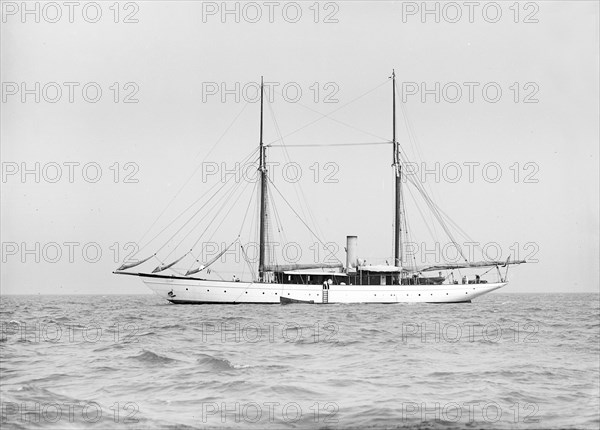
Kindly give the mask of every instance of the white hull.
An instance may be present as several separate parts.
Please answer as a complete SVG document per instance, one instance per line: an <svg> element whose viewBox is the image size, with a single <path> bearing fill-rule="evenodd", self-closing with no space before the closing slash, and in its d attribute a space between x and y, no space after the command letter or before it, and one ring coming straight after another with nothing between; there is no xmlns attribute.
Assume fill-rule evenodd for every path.
<svg viewBox="0 0 600 430"><path fill-rule="evenodd" d="M244 303L279 304L281 297L297 300L318 303L444 303L466 302L502 287L507 283L420 285L331 285L330 290L323 290L323 285L315 285L237 282L191 279L175 277L141 276L144 283L158 295L173 303L182 304L235 304Z"/></svg>

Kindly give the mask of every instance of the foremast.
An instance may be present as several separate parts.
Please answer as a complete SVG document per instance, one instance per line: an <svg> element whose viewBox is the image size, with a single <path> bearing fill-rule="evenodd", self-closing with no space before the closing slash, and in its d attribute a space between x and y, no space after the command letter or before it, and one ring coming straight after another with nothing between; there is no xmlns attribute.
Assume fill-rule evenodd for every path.
<svg viewBox="0 0 600 430"><path fill-rule="evenodd" d="M393 107L393 163L395 183L395 199L394 208L395 212L394 219L394 266L398 267L402 267L402 233L401 210L402 205L401 174L402 174L401 165L399 158L399 146L396 137L396 94L395 71L394 69L392 75Z"/></svg>
<svg viewBox="0 0 600 430"><path fill-rule="evenodd" d="M267 180L266 157L266 149L263 140L263 105L264 87L263 78L261 75L260 96L260 142L259 161L260 183L260 199L259 234L259 282L265 282L265 261L267 234L266 222L267 210Z"/></svg>

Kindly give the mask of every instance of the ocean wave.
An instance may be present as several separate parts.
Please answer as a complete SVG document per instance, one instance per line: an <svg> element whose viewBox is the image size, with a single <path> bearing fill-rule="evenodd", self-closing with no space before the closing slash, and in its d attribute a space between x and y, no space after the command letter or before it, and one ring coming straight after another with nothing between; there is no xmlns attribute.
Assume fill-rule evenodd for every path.
<svg viewBox="0 0 600 430"><path fill-rule="evenodd" d="M143 350L139 355L127 357L133 359L140 362L151 364L168 364L176 362L178 360L171 358L167 357L153 352L148 350Z"/></svg>
<svg viewBox="0 0 600 430"><path fill-rule="evenodd" d="M207 354L200 354L196 360L197 363L201 365L203 369L217 371L222 371L235 370L236 368L229 360L215 357Z"/></svg>

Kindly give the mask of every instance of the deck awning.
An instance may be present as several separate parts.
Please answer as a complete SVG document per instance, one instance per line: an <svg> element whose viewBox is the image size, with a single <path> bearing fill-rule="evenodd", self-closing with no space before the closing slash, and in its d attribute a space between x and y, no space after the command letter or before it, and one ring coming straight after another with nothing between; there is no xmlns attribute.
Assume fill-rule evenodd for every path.
<svg viewBox="0 0 600 430"><path fill-rule="evenodd" d="M340 272L332 272L312 270L294 270L292 271L284 271L283 274L288 275L302 275L321 276L319 275L328 276L339 276L346 277L347 275L346 273Z"/></svg>
<svg viewBox="0 0 600 430"><path fill-rule="evenodd" d="M374 272L381 273L398 273L402 272L402 268L400 267L384 265L370 265L368 266L359 266L357 269L360 271Z"/></svg>
<svg viewBox="0 0 600 430"><path fill-rule="evenodd" d="M275 265L265 265L265 271L281 272L302 270L305 269L343 269L343 263L295 263L297 264Z"/></svg>

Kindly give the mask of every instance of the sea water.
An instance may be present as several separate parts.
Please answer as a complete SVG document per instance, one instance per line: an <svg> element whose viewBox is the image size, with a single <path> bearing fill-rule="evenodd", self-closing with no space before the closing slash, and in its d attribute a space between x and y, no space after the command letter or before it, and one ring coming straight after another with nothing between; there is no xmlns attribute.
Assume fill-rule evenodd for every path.
<svg viewBox="0 0 600 430"><path fill-rule="evenodd" d="M492 293L469 304L229 305L173 305L155 295L91 296L2 296L0 311L1 398L2 428L126 428L245 428L268 429L293 428L502 428L513 429L566 428L600 428L600 335L599 294L512 294Z"/></svg>

